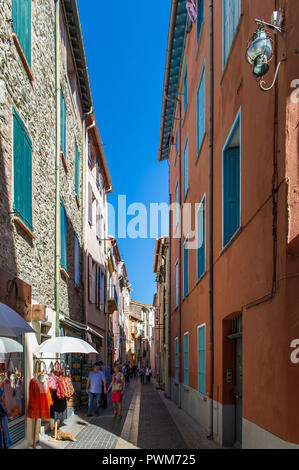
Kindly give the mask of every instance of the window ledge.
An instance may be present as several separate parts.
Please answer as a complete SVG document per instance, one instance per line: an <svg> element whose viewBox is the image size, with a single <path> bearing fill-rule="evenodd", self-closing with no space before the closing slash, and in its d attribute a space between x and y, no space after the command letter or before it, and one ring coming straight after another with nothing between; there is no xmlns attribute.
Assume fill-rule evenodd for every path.
<svg viewBox="0 0 299 470"><path fill-rule="evenodd" d="M29 78L32 83L34 81L34 77L31 71L30 65L29 64L26 58L20 43L16 34L17 33L12 33L13 40L23 64Z"/></svg>
<svg viewBox="0 0 299 470"><path fill-rule="evenodd" d="M66 160L66 159L62 150L61 151L61 156L65 172L66 172L67 175L68 173L68 166Z"/></svg>
<svg viewBox="0 0 299 470"><path fill-rule="evenodd" d="M242 232L243 228L244 227L240 226L230 240L223 248L220 252L219 255L220 256L229 248L240 234Z"/></svg>
<svg viewBox="0 0 299 470"><path fill-rule="evenodd" d="M60 271L62 276L66 279L69 279L70 277L67 272L63 267L60 267Z"/></svg>
<svg viewBox="0 0 299 470"><path fill-rule="evenodd" d="M76 194L75 196L77 205L78 207L79 210L81 206L80 203L78 195Z"/></svg>
<svg viewBox="0 0 299 470"><path fill-rule="evenodd" d="M13 221L21 227L33 241L34 239L35 241L36 237L34 234L20 218L16 216L14 216L13 219Z"/></svg>
<svg viewBox="0 0 299 470"><path fill-rule="evenodd" d="M201 282L205 277L207 273L207 271L205 271L197 280L195 286L196 284L196 286L200 284Z"/></svg>

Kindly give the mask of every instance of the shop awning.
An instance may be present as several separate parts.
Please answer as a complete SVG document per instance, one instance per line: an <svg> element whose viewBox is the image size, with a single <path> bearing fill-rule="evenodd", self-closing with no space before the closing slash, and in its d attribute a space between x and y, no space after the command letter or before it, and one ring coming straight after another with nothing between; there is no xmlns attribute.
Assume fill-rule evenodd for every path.
<svg viewBox="0 0 299 470"><path fill-rule="evenodd" d="M80 330L86 332L88 332L96 336L97 336L103 340L104 338L102 335L95 330L89 326L85 324L75 321L69 318L62 317L60 320L60 322L72 328Z"/></svg>

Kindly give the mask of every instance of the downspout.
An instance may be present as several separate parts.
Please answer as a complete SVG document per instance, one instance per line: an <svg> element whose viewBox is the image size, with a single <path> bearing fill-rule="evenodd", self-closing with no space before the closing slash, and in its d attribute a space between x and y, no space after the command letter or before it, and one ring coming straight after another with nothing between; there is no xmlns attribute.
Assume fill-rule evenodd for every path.
<svg viewBox="0 0 299 470"><path fill-rule="evenodd" d="M182 369L181 364L181 341L182 343L181 326L182 313L181 304L181 292L182 282L181 269L182 265L181 261L182 257L182 210L180 211L180 220L179 243L179 254L178 258L179 278L178 300L179 310L179 330L178 339L179 337L178 346L178 354L179 376L179 381L180 383ZM177 103L179 106L179 177L178 181L179 191L179 205L181 210L182 208L182 190L181 186L182 176L182 144L181 146L182 138L182 106L180 98L172 98L168 96L164 93L165 100L171 101ZM181 388L179 385L179 394L178 407L181 408Z"/></svg>
<svg viewBox="0 0 299 470"><path fill-rule="evenodd" d="M86 157L87 141L87 132L89 128L86 128L86 117L93 113L93 107L91 107L90 111L83 115L82 130L82 200L81 223L81 232L82 230L81 239L81 243L82 247L81 254L82 283L82 298L83 318L83 322L87 325L86 310L86 296L85 287L86 265L85 261L86 245L86 226L85 222L86 214L86 179L87 161Z"/></svg>
<svg viewBox="0 0 299 470"><path fill-rule="evenodd" d="M60 111L61 107L60 98L61 89L60 78L60 0L55 0L55 59L56 81L56 162L55 175L56 197L55 220L55 241L56 245L55 250L55 299L56 321L56 336L60 336L60 276L61 239L60 228L61 221L60 214L60 143L61 133L60 128L61 122Z"/></svg>
<svg viewBox="0 0 299 470"><path fill-rule="evenodd" d="M214 185L214 174L213 176L214 164L213 157L214 151L213 147L214 127L214 31L213 8L213 0L209 0L209 86L210 90L209 109L209 315L210 333L209 338L210 360L210 413L209 438L213 439L214 432L213 423L213 399L214 377L214 260L213 251L214 247L213 240L213 227L214 199L213 195Z"/></svg>
<svg viewBox="0 0 299 470"><path fill-rule="evenodd" d="M171 400L171 258L171 237L172 219L171 214L172 214L170 209L172 200L171 194L170 181L170 163L168 160L169 170L169 227L168 250L168 391L167 395Z"/></svg>

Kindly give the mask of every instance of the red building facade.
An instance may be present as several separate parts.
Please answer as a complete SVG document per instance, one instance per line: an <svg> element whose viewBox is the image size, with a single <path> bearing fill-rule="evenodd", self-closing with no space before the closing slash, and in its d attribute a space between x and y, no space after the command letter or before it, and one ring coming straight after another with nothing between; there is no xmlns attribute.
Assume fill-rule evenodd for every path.
<svg viewBox="0 0 299 470"><path fill-rule="evenodd" d="M294 90L299 57L295 52L298 43L295 31L299 13L290 0L251 0L197 1L198 20L192 25L187 16L185 0L172 0L161 121L159 160L170 160L170 189L172 202L183 208L183 204L190 204L191 224L186 228L185 211L173 210L171 214L171 300L170 313L171 359L171 398L197 420L222 445L249 448L266 447L270 448L299 446L299 406L296 396L299 383L299 366L291 362L291 342L299 337L298 242L298 203L296 197L298 181L298 121L299 109ZM247 44L257 27L256 18L269 22L274 10L281 10L284 18L284 34L269 32L273 38L273 54L269 73L263 78L270 88L276 66L283 59L275 85L267 93L261 90L246 59Z"/></svg>

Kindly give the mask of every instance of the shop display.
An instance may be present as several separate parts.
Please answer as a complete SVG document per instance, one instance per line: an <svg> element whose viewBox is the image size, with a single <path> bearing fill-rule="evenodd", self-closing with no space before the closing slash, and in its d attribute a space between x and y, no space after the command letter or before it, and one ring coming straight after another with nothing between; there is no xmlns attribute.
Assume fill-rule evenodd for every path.
<svg viewBox="0 0 299 470"><path fill-rule="evenodd" d="M24 395L23 360L19 359L24 355L21 353L0 353L0 387L3 393L2 405L7 415L7 418L9 422L24 415Z"/></svg>
<svg viewBox="0 0 299 470"><path fill-rule="evenodd" d="M11 442L8 427L7 418L7 414L3 406L3 402L2 401L4 393L2 389L0 387L0 449L7 449L11 446Z"/></svg>

